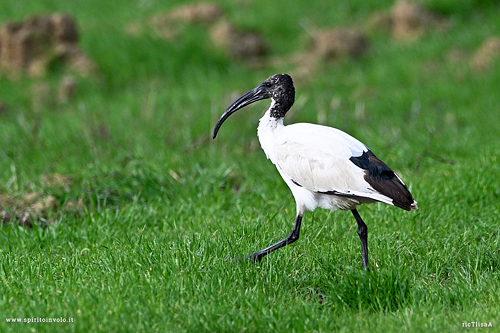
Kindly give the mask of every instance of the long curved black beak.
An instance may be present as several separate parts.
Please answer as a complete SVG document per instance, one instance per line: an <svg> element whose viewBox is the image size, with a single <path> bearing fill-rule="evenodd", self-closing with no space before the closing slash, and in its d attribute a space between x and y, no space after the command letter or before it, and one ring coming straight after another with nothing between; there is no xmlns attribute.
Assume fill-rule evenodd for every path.
<svg viewBox="0 0 500 333"><path fill-rule="evenodd" d="M240 109L248 105L260 100L266 99L271 97L267 90L265 86L260 85L242 96L229 106L218 121L214 129L213 134L213 139L215 139L220 128L223 122L231 115Z"/></svg>

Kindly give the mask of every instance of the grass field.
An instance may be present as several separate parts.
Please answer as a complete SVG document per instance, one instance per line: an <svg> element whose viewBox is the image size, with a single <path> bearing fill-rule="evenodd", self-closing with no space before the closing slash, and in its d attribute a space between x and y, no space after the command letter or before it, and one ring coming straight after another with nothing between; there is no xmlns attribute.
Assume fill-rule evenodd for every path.
<svg viewBox="0 0 500 333"><path fill-rule="evenodd" d="M308 48L308 29L340 26L363 27L373 10L389 10L394 1L231 1L220 1L230 22L260 32L270 46L267 64L258 68L231 59L209 42L206 27L188 24L174 41L165 41L148 30L136 36L126 33L129 23L146 24L151 16L174 8L183 1L0 1L0 24L53 10L71 13L77 20L81 35L80 46L99 65L99 75L77 78L77 97L63 104L49 94L36 103L33 88L42 81L55 91L66 71L56 66L45 78L0 78L0 100L8 106L0 115L0 195L20 199L31 193L56 198L53 208L30 228L13 222L0 225L0 332L69 332L125 331L136 332L358 332L416 332L477 331L463 323L492 323L480 332L500 332L500 176L500 58L482 73L472 69L468 60L487 38L500 35L500 6L493 0L425 0L420 3L447 18L445 30L433 29L412 42L398 42L386 32L367 30L371 48L363 57L326 63L307 80L297 81L297 102L285 121L321 123L344 130L365 143L406 181L420 208L410 213L384 204L363 205L358 210L369 227L370 271L364 275L355 220L349 212L318 210L306 213L299 241L268 256L259 264L225 261L268 246L290 233L295 215L295 200L270 161L266 160L255 135L258 119L269 104L261 101L227 120L215 141L210 139L214 123L234 98L251 89L273 74L297 69L287 58ZM6 323L7 318L63 318L73 323ZM70 175L69 185L43 181L50 175ZM76 209L62 209L80 200Z"/></svg>

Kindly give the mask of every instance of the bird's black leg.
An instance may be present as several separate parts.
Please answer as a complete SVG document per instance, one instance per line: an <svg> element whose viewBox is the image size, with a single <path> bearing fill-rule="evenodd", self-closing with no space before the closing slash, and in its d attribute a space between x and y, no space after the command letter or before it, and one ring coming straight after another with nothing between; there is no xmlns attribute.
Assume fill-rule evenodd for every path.
<svg viewBox="0 0 500 333"><path fill-rule="evenodd" d="M361 242L362 256L363 268L366 272L367 269L368 263L368 254L367 237L368 229L366 225L362 219L361 218L357 210L353 209L351 210L355 218L358 225L358 227L357 232L360 238Z"/></svg>
<svg viewBox="0 0 500 333"><path fill-rule="evenodd" d="M263 257L272 252L278 249L294 242L299 239L300 229L302 218L302 214L298 214L295 220L295 223L292 232L284 239L266 248L256 252L252 254L249 258L255 261L260 261Z"/></svg>

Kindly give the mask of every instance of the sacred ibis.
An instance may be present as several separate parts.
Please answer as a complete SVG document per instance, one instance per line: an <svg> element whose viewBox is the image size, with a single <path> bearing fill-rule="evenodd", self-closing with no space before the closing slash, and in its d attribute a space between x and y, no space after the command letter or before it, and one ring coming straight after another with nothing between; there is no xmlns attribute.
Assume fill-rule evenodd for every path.
<svg viewBox="0 0 500 333"><path fill-rule="evenodd" d="M258 128L258 136L261 146L267 157L274 164L295 198L297 213L292 231L286 238L266 248L252 254L249 258L258 261L271 252L298 240L303 215L307 210L311 211L317 208L350 210L354 216L358 226L357 230L361 243L363 270L367 269L368 262L367 227L357 211L356 206L366 203L382 202L407 210L418 209L417 204L402 179L361 142L349 135L335 128L305 123L298 123L285 126L283 120L288 110L292 107L295 97L295 91L292 79L288 74L277 74L268 78L261 84L238 99L222 114L213 131L214 140L222 124L227 118L238 110L256 101L271 98L271 105L260 120Z"/></svg>

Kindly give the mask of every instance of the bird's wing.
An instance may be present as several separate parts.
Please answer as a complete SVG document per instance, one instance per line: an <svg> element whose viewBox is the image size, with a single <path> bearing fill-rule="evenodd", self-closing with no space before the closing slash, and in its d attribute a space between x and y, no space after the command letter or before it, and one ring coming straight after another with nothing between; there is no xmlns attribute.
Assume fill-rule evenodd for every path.
<svg viewBox="0 0 500 333"><path fill-rule="evenodd" d="M276 159L275 163L281 173L291 179L293 183L313 192L362 198L389 203L407 210L416 209L416 202L400 177L370 151L366 146L356 139L341 131L333 128L318 125L306 124L296 124L283 127L276 137L275 152Z"/></svg>
<svg viewBox="0 0 500 333"><path fill-rule="evenodd" d="M276 138L275 150L277 167L295 183L311 191L318 192L332 192L347 193L354 191L367 192L369 185L364 179L364 171L353 163L350 158L354 156L360 156L369 149L358 140L339 130L332 128L318 125L306 124L286 125Z"/></svg>

